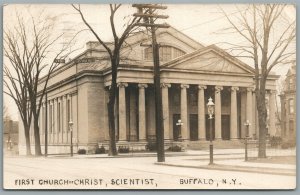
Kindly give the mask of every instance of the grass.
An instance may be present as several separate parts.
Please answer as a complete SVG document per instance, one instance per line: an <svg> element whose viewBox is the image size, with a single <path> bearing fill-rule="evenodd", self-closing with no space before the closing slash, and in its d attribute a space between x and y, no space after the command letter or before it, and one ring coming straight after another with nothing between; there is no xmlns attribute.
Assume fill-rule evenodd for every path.
<svg viewBox="0 0 300 195"><path fill-rule="evenodd" d="M261 158L253 159L249 159L249 162L262 163L266 163L283 164L296 164L296 156L272 156L274 157Z"/></svg>

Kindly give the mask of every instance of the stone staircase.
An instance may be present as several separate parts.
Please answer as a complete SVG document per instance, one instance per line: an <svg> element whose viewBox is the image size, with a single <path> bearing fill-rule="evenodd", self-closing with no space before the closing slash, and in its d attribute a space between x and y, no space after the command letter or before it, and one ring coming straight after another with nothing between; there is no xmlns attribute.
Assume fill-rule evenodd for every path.
<svg viewBox="0 0 300 195"><path fill-rule="evenodd" d="M218 141L213 141L213 144L214 148L223 149L232 149L243 148L245 147L244 142L244 140L216 140ZM210 142L208 141L189 141L186 145L186 149L198 150L205 149L207 150L209 147Z"/></svg>

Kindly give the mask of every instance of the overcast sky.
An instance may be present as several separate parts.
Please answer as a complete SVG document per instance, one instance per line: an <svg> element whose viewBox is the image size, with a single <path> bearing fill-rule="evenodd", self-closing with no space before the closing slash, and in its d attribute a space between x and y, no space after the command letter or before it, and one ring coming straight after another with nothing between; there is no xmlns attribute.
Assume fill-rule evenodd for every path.
<svg viewBox="0 0 300 195"><path fill-rule="evenodd" d="M181 4L171 5L167 5L169 9L159 12L170 16L165 21L175 28L189 36L195 40L205 45L218 44L225 41L235 43L242 41L233 36L228 34L222 34L222 29L228 25L228 23L226 19L220 11L220 6L229 14L233 17L238 14L237 10L233 4L220 5L214 4ZM8 5L4 7L4 18L3 25L5 29L15 23L15 13L17 12L25 18L30 16L37 17L37 14L44 10L44 13L54 16L59 16L56 28L56 32L68 31L66 38L81 30L86 28L83 24L80 17L72 7L73 6L67 4L61 5L52 5L48 4L38 5ZM108 5L98 5L91 4L87 5L82 5L83 12L88 22L95 28L97 32L101 32L101 38L106 41L110 41L112 36L109 24L109 14L110 10ZM120 32L124 23L127 19L123 17L132 15L136 10L129 5L123 5L116 16L116 26L119 26L118 31ZM84 46L87 41L95 40L94 36L89 31L82 32L78 37L75 48L80 48ZM5 104L9 106L10 115L15 119L17 119L17 110L12 101L8 100L6 96L4 96ZM295 20L296 14L295 8L292 6L288 6L285 12L287 18L291 21ZM288 67L278 67L275 70L277 74L282 75L286 74ZM85 49L83 48L76 53L74 53L72 57ZM251 61L247 63L251 66Z"/></svg>

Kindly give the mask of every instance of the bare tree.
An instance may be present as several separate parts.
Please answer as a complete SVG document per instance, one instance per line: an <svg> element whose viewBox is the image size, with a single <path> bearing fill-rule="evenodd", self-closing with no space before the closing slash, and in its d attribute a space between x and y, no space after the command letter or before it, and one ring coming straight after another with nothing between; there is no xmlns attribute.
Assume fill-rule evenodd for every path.
<svg viewBox="0 0 300 195"><path fill-rule="evenodd" d="M6 106L5 102L3 102L3 119L7 118L11 118L10 117L7 105Z"/></svg>
<svg viewBox="0 0 300 195"><path fill-rule="evenodd" d="M17 48L17 43L18 37L10 31L4 31L4 55L8 60L8 64L4 63L3 73L4 75L3 83L4 85L4 93L13 99L18 108L21 119L23 123L24 129L25 138L26 146L26 155L31 155L30 138L29 134L32 117L32 113L30 107L28 103L28 89L25 85L23 67L22 58L20 58L20 51L18 47Z"/></svg>
<svg viewBox="0 0 300 195"><path fill-rule="evenodd" d="M249 6L243 10L237 7L239 11L237 16L231 17L221 8L231 27L226 30L239 35L243 40L243 44L234 44L230 43L232 52L236 52L238 57L244 57L252 60L255 68L255 91L256 95L259 124L259 146L258 157L262 158L266 158L266 140L267 112L265 100L266 84L267 78L273 68L278 65L284 65L289 64L295 60L295 19L288 18L285 14L286 13L287 5L279 4L254 4Z"/></svg>
<svg viewBox="0 0 300 195"><path fill-rule="evenodd" d="M33 122L35 142L35 155L41 155L39 124L38 122L43 99L45 94L50 76L56 70L59 65L54 59L63 59L70 54L65 52L70 44L71 41L60 49L55 45L64 34L62 32L61 34L52 36L54 32L55 17L44 16L40 13L39 17L30 17L29 22L17 14L17 23L14 28L5 33L7 41L5 41L5 55L10 61L10 65L14 68L14 72L18 75L18 79L14 79L12 74L10 74L10 68L6 66L5 71L8 78L10 78L10 84L17 81L19 86L14 86L15 94L9 93L14 98L16 103L22 102L22 106L19 112L24 112L23 116L26 120L26 124L24 124L27 134L27 128L30 128L31 119L33 116ZM20 90L18 89L24 90L20 92L23 96L20 98L16 90ZM43 74L45 74L44 78L41 80ZM7 83L8 89L10 87ZM29 117L25 118L25 116L29 116ZM24 110L26 110L26 115Z"/></svg>
<svg viewBox="0 0 300 195"><path fill-rule="evenodd" d="M103 40L100 36L89 23L85 18L80 5L72 5L72 6L79 14L81 18L85 25L89 28L91 33L94 35L97 40L106 50L109 56L110 61L111 65L111 83L109 91L109 100L107 104L108 115L109 125L109 135L110 139L109 144L109 155L117 155L116 142L115 135L116 129L114 120L115 116L114 108L115 104L115 100L117 87L116 79L117 81L117 71L121 57L121 54L120 54L123 43L124 44L126 39L130 34L132 32L138 28L136 24L140 19L136 17L132 17L127 23L122 33L118 35L115 24L115 15L121 6L121 4L109 4L110 10L110 15L109 19L113 37L113 41L112 46L105 42Z"/></svg>

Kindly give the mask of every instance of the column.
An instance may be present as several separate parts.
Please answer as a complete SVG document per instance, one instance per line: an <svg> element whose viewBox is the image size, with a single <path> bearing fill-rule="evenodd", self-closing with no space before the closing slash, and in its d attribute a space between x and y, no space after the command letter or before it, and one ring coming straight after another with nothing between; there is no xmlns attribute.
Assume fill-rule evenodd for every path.
<svg viewBox="0 0 300 195"><path fill-rule="evenodd" d="M171 84L163 83L161 84L162 92L162 100L163 118L164 134L164 138L165 140L169 140L170 139L170 135L169 118L169 101L168 88L172 87L171 86Z"/></svg>
<svg viewBox="0 0 300 195"><path fill-rule="evenodd" d="M139 105L138 109L139 123L138 121L139 127L139 141L145 141L146 139L146 118L145 111L146 113L145 104L145 88L149 87L148 86L147 84L138 84L139 90Z"/></svg>
<svg viewBox="0 0 300 195"><path fill-rule="evenodd" d="M198 88L198 139L201 140L206 140L206 135L205 122L205 109L206 105L205 103L204 90L208 87L204 85L199 85Z"/></svg>
<svg viewBox="0 0 300 195"><path fill-rule="evenodd" d="M127 140L126 129L126 101L125 87L129 86L128 85L127 83L118 83L119 91L119 141L125 141Z"/></svg>
<svg viewBox="0 0 300 195"><path fill-rule="evenodd" d="M249 120L250 125L249 126L249 131L248 133L249 137L252 137L254 133L252 130L253 129L252 114L252 108L253 110L252 101L252 96L253 88L251 87L249 88L247 88L247 99L246 116L246 120ZM242 121L243 125L247 121Z"/></svg>
<svg viewBox="0 0 300 195"><path fill-rule="evenodd" d="M237 139L238 137L237 118L238 120L237 113L237 93L236 93L239 88L237 87L231 87L231 106L230 123L230 139Z"/></svg>
<svg viewBox="0 0 300 195"><path fill-rule="evenodd" d="M187 123L187 114L188 116L187 109L187 88L189 88L189 85L185 84L181 84L181 120L183 124L182 123L181 130L181 135L183 140L185 140L189 139L189 135Z"/></svg>
<svg viewBox="0 0 300 195"><path fill-rule="evenodd" d="M221 86L215 86L215 139L222 139L222 133L221 135L222 130L221 119L221 90L224 88Z"/></svg>
<svg viewBox="0 0 300 195"><path fill-rule="evenodd" d="M270 91L269 102L269 130L270 136L275 136L276 134L276 127L275 112L276 112L275 109L276 93L276 91L272 90Z"/></svg>

